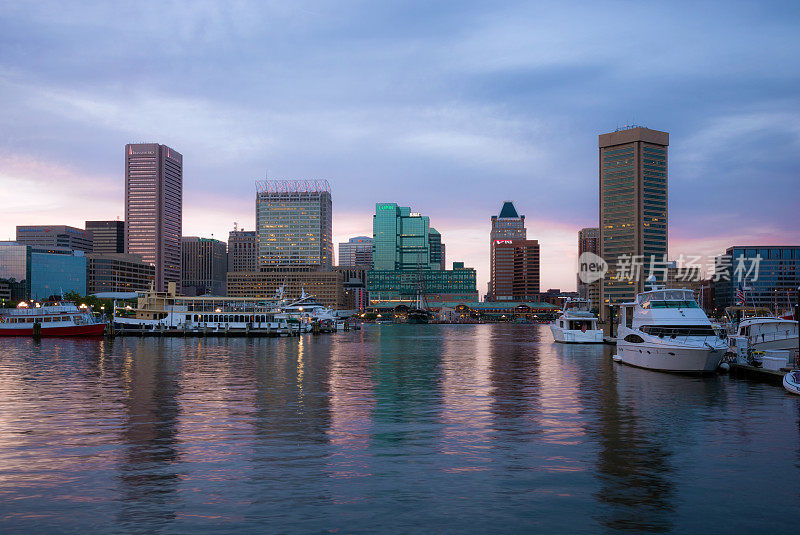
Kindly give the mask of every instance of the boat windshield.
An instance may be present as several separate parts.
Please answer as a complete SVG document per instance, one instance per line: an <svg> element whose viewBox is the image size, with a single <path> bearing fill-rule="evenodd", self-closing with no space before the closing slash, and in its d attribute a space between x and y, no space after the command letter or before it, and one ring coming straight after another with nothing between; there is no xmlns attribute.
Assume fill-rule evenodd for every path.
<svg viewBox="0 0 800 535"><path fill-rule="evenodd" d="M660 290L641 294L639 296L639 302L641 307L645 309L654 308L700 308L694 299L694 293L690 290Z"/></svg>

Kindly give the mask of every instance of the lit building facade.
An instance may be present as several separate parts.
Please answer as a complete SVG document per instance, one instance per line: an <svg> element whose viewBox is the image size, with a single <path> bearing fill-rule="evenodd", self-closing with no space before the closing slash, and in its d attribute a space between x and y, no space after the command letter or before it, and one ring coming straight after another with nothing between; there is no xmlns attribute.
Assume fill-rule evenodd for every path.
<svg viewBox="0 0 800 535"><path fill-rule="evenodd" d="M278 269L289 266L308 266L327 271L332 267L333 257L332 230L332 199L329 183L324 180L266 180L257 182L256 216L258 244L258 261L259 269Z"/></svg>
<svg viewBox="0 0 800 535"><path fill-rule="evenodd" d="M373 238L364 236L359 236L350 239L346 242L338 244L338 265L342 267L364 266L369 267L372 265L372 258Z"/></svg>
<svg viewBox="0 0 800 535"><path fill-rule="evenodd" d="M86 255L87 271L87 294L106 292L125 292L148 291L154 282L155 272L155 266L143 262L139 255L119 253L94 253Z"/></svg>
<svg viewBox="0 0 800 535"><path fill-rule="evenodd" d="M228 246L228 270L236 272L249 271L258 271L258 239L256 231L234 230L229 233Z"/></svg>
<svg viewBox="0 0 800 535"><path fill-rule="evenodd" d="M406 302L410 303L416 300L418 293L427 301L456 301L473 302L478 300L478 293L476 287L476 271L472 268L464 267L463 262L454 262L452 270L431 269L427 270L371 270L367 276L367 287L371 304L382 302Z"/></svg>
<svg viewBox="0 0 800 535"><path fill-rule="evenodd" d="M40 300L70 292L76 292L84 296L86 292L86 258L82 251L76 251L66 248L35 247L14 242L0 242L0 281L5 289L5 293L13 300L35 299Z"/></svg>
<svg viewBox="0 0 800 535"><path fill-rule="evenodd" d="M184 295L191 296L207 295L224 296L228 261L227 247L225 242L219 240L195 237L182 237L181 244L182 259L181 264L181 291Z"/></svg>
<svg viewBox="0 0 800 535"><path fill-rule="evenodd" d="M170 147L154 143L142 144L128 144L125 148L125 253L140 255L145 262L155 266L155 291L166 291L169 282L180 284L181 274L182 198L182 155Z"/></svg>
<svg viewBox="0 0 800 535"><path fill-rule="evenodd" d="M254 272L227 272L227 297L273 298L279 288L283 287L286 298L292 300L298 299L303 291L316 297L319 302L329 307L338 308L344 308L343 274L337 271L301 270L278 270Z"/></svg>
<svg viewBox="0 0 800 535"><path fill-rule="evenodd" d="M91 233L92 241L92 252L101 254L108 253L124 253L125 247L125 235L124 231L125 227L124 221L112 220L110 221L86 221L85 224L87 232Z"/></svg>
<svg viewBox="0 0 800 535"><path fill-rule="evenodd" d="M600 251L609 268L601 284L601 317L606 318L609 306L633 300L636 293L645 290L644 282L651 273L651 259L654 259L652 273L663 284L666 272L668 224L667 213L668 209L667 194L669 133L640 127L634 127L599 135L599 175ZM630 280L618 270L618 265L625 265L624 257L643 263L641 275Z"/></svg>
<svg viewBox="0 0 800 535"><path fill-rule="evenodd" d="M60 248L66 248L86 252L92 252L93 245L91 232L78 228L65 225L35 225L31 226L16 226L16 242L23 245L28 245L37 247Z"/></svg>
<svg viewBox="0 0 800 535"><path fill-rule="evenodd" d="M725 307L738 305L735 294L740 287L743 291L747 307L765 307L780 315L797 302L797 289L800 285L800 246L732 246L716 259L714 290L714 305L720 314L724 312Z"/></svg>

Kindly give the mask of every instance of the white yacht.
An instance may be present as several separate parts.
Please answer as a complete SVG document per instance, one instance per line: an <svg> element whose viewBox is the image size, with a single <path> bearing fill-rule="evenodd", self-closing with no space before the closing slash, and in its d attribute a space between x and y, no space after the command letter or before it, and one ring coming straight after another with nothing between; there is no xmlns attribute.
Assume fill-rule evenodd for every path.
<svg viewBox="0 0 800 535"><path fill-rule="evenodd" d="M549 326L555 342L564 343L603 343L603 330L598 328L598 319L589 311L590 304L588 300L582 299L567 299L564 303L562 314Z"/></svg>
<svg viewBox="0 0 800 535"><path fill-rule="evenodd" d="M798 322L769 315L763 315L744 318L736 326L735 332L730 335L728 339L731 352L739 354L743 351L784 350L796 350L798 346Z"/></svg>
<svg viewBox="0 0 800 535"><path fill-rule="evenodd" d="M681 289L665 289L652 284L652 290L637 294L635 302L621 304L617 334L617 354L613 359L634 366L662 371L677 372L712 372L717 369L727 349L727 343L723 336L714 330L707 316L697 303L691 290Z"/></svg>

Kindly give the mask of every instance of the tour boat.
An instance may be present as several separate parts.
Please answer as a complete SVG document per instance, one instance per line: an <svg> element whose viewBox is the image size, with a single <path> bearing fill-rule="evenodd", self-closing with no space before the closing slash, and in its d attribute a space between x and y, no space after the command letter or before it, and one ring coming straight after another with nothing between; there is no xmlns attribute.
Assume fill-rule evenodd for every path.
<svg viewBox="0 0 800 535"><path fill-rule="evenodd" d="M651 284L652 290L637 294L635 302L620 305L619 323L617 333L617 353L614 360L634 366L662 371L693 373L712 372L716 370L727 350L727 343L723 335L714 330L707 316L697 303L691 290L681 289L668 289Z"/></svg>
<svg viewBox="0 0 800 535"><path fill-rule="evenodd" d="M800 394L800 371L792 371L785 374L783 380L783 385L786 390L791 393L796 394Z"/></svg>
<svg viewBox="0 0 800 535"><path fill-rule="evenodd" d="M104 333L107 322L95 318L90 311L81 310L74 303L66 301L44 303L40 306L31 306L24 302L20 303L16 309L0 309L0 336L34 336L35 325L39 325L39 336L46 337L64 337L77 336L81 337L100 336Z"/></svg>
<svg viewBox="0 0 800 535"><path fill-rule="evenodd" d="M563 313L549 326L555 342L564 343L603 343L603 332L597 325L598 319L589 310L589 301L585 299L568 299L564 302Z"/></svg>

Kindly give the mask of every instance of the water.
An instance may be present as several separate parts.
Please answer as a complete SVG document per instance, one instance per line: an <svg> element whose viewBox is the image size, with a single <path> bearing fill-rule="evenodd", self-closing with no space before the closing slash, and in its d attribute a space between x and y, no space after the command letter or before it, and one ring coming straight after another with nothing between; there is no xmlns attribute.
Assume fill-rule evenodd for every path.
<svg viewBox="0 0 800 535"><path fill-rule="evenodd" d="M555 346L546 327L519 325L387 325L336 335L285 339L176 339L56 340L0 339L0 532L202 533L207 532L355 533L394 532L682 532L794 532L800 507L800 400L778 386L724 376L700 377L673 376L611 363L609 346Z"/></svg>

